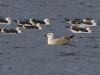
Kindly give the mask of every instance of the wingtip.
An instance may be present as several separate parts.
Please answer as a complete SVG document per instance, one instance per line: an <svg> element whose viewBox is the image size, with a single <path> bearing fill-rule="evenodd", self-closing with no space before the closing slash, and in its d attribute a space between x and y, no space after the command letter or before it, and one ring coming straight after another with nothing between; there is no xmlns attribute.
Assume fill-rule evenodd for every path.
<svg viewBox="0 0 100 75"><path fill-rule="evenodd" d="M64 27L70 29L70 26L69 26Z"/></svg>
<svg viewBox="0 0 100 75"><path fill-rule="evenodd" d="M70 21L70 19L66 18L63 19L66 21Z"/></svg>
<svg viewBox="0 0 100 75"><path fill-rule="evenodd" d="M76 35L74 34L69 37L72 38Z"/></svg>

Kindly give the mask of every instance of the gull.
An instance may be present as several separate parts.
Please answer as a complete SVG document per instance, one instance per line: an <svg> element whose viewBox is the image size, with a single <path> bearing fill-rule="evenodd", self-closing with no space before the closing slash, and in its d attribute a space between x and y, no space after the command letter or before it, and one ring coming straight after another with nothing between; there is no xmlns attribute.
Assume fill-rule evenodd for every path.
<svg viewBox="0 0 100 75"><path fill-rule="evenodd" d="M64 21L73 26L74 26L78 24L78 23L82 21L82 20L77 18L70 20L72 19L64 18L66 20Z"/></svg>
<svg viewBox="0 0 100 75"><path fill-rule="evenodd" d="M40 23L35 24L37 25L17 25L18 27L26 29L37 29L41 30L42 28L40 24Z"/></svg>
<svg viewBox="0 0 100 75"><path fill-rule="evenodd" d="M92 33L94 30L89 27L83 28L78 28L75 26L67 26L67 27L71 32L76 33Z"/></svg>
<svg viewBox="0 0 100 75"><path fill-rule="evenodd" d="M70 20L70 19L65 18L66 22L72 26L76 26L78 28L87 28L88 25L89 27L92 26L96 26L96 20L90 19L91 18L80 19L76 19L78 18L74 19Z"/></svg>
<svg viewBox="0 0 100 75"><path fill-rule="evenodd" d="M0 17L0 24L5 25L10 25L11 24L13 20L9 17L3 18L4 17Z"/></svg>
<svg viewBox="0 0 100 75"><path fill-rule="evenodd" d="M80 19L76 18L71 20L66 18L64 18L66 22L72 26L76 26L78 28L86 28L88 26L81 20L83 19Z"/></svg>
<svg viewBox="0 0 100 75"><path fill-rule="evenodd" d="M38 23L40 23L42 25L50 25L50 23L49 19L46 18L43 20L31 19L30 18L30 22L33 26L34 25Z"/></svg>
<svg viewBox="0 0 100 75"><path fill-rule="evenodd" d="M20 27L16 27L16 29L3 28L0 28L0 32L2 33L11 34L22 33L22 31L18 28Z"/></svg>
<svg viewBox="0 0 100 75"><path fill-rule="evenodd" d="M18 24L16 25L21 25L28 26L32 25L28 19L25 19L21 21L20 20L16 20L14 21Z"/></svg>
<svg viewBox="0 0 100 75"><path fill-rule="evenodd" d="M87 18L83 19L84 24L86 24L88 26L96 26L97 22L96 24L96 20L90 18Z"/></svg>
<svg viewBox="0 0 100 75"><path fill-rule="evenodd" d="M54 38L54 34L50 32L51 33L48 33L44 36L47 36L48 39L47 40L48 45L64 45L69 44L74 36L74 35L62 37L63 38Z"/></svg>

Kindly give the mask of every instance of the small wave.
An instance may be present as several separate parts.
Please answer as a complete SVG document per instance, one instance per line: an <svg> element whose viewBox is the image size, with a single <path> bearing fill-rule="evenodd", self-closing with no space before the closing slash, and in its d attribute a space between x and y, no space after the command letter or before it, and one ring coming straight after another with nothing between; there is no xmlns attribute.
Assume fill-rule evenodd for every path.
<svg viewBox="0 0 100 75"><path fill-rule="evenodd" d="M78 53L71 52L69 53L63 52L59 52L59 56L78 56Z"/></svg>
<svg viewBox="0 0 100 75"><path fill-rule="evenodd" d="M17 46L13 48L15 49L19 49L30 48L35 48L33 47L25 47Z"/></svg>
<svg viewBox="0 0 100 75"><path fill-rule="evenodd" d="M0 4L0 6L4 7L8 7L10 5L6 4Z"/></svg>
<svg viewBox="0 0 100 75"><path fill-rule="evenodd" d="M4 65L0 63L0 67L2 65Z"/></svg>
<svg viewBox="0 0 100 75"><path fill-rule="evenodd" d="M89 5L87 6L84 7L92 8L94 6L91 5Z"/></svg>
<svg viewBox="0 0 100 75"><path fill-rule="evenodd" d="M11 42L8 41L6 42L0 42L0 44L9 44Z"/></svg>
<svg viewBox="0 0 100 75"><path fill-rule="evenodd" d="M85 47L90 48L98 48L100 47L96 44L97 45L91 45L93 46L87 45L85 45Z"/></svg>
<svg viewBox="0 0 100 75"><path fill-rule="evenodd" d="M80 5L85 5L85 3L84 2L80 2Z"/></svg>
<svg viewBox="0 0 100 75"><path fill-rule="evenodd" d="M12 53L10 52L0 52L0 55L10 55Z"/></svg>
<svg viewBox="0 0 100 75"><path fill-rule="evenodd" d="M92 36L94 37L90 36L92 37L78 37L81 38L100 38L100 36Z"/></svg>

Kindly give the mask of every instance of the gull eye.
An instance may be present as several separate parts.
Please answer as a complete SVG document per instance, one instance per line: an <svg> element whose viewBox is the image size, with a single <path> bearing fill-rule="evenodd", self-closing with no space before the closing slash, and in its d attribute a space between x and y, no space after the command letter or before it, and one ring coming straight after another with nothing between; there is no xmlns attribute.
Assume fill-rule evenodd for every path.
<svg viewBox="0 0 100 75"><path fill-rule="evenodd" d="M49 35L51 35L50 33Z"/></svg>

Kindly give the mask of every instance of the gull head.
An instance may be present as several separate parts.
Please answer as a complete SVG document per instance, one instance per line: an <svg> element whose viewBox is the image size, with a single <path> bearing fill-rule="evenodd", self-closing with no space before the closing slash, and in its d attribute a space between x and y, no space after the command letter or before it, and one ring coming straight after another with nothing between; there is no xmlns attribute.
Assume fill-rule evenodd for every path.
<svg viewBox="0 0 100 75"><path fill-rule="evenodd" d="M45 17L44 22L47 24L45 25L50 25L50 20L46 18Z"/></svg>
<svg viewBox="0 0 100 75"><path fill-rule="evenodd" d="M53 38L54 36L54 34L50 32L51 33L47 33L47 34L43 36L47 36L49 38Z"/></svg>
<svg viewBox="0 0 100 75"><path fill-rule="evenodd" d="M67 22L70 22L70 19L66 18L63 19Z"/></svg>
<svg viewBox="0 0 100 75"><path fill-rule="evenodd" d="M6 17L5 20L10 21L11 21L11 18L10 17Z"/></svg>

